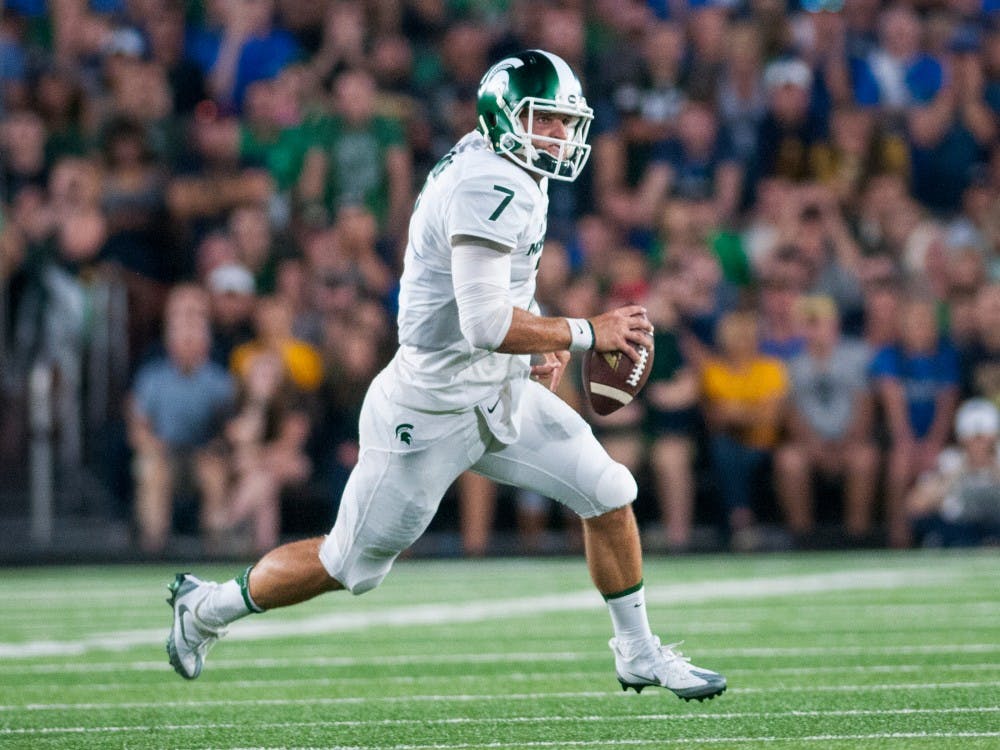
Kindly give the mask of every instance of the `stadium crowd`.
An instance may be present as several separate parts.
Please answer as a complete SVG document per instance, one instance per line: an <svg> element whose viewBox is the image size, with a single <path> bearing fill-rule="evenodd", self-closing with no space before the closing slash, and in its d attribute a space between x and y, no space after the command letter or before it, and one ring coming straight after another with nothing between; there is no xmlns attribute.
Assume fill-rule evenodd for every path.
<svg viewBox="0 0 1000 750"><path fill-rule="evenodd" d="M582 318L627 301L643 302L657 327L655 369L642 397L608 418L587 414L611 454L643 479L638 512L650 534L672 551L698 548L697 526L715 526L734 550L821 543L818 529L834 528L836 543L907 545L996 541L1000 507L996 406L1000 399L1000 9L995 0L789 0L379 0L5 0L0 27L0 278L5 289L3 325L12 369L59 346L87 347L89 294L96 279L112 277L128 291L128 390L122 398L136 544L150 554L168 549L177 484L194 484L206 550L224 550L235 536L262 552L276 544L290 504L318 497L332 519L339 490L357 456L357 415L366 385L394 350L394 298L410 208L427 173L458 138L476 126L476 83L492 62L513 51L538 47L560 54L580 74L594 115L591 162L578 182L549 184L550 212L536 301L548 313ZM498 492L469 474L454 492L466 553L488 552ZM547 529L576 533L541 497L512 497L524 550L544 547ZM578 379L565 378L562 396L586 413Z"/></svg>

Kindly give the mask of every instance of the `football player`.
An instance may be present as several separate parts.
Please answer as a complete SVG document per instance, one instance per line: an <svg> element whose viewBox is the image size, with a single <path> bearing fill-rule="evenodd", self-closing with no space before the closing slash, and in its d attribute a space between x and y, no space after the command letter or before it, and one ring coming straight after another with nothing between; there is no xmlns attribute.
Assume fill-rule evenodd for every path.
<svg viewBox="0 0 1000 750"><path fill-rule="evenodd" d="M236 579L219 584L180 573L170 586L173 623L167 646L170 663L183 678L199 676L207 653L231 622L249 614L301 602L328 591L346 589L357 596L378 586L397 557L425 531L449 485L466 469L559 500L583 518L587 564L594 583L607 602L615 634L610 643L622 689L661 686L688 700L711 698L727 689L725 677L694 665L651 633L645 608L639 535L631 507L638 485L626 468L612 460L594 437L587 423L553 393L573 350L622 351L638 361L635 345L647 343L653 329L642 307L633 304L587 319L541 317L533 300L536 272L545 234L548 180L575 180L588 159L587 133L593 116L574 73L561 57L534 49L501 60L484 74L478 93L479 128L463 137L431 172L417 200L410 224L399 298L399 348L390 364L372 381L360 417L360 456L343 493L335 526L326 537L295 542L276 548ZM541 355L544 361L532 367L529 355Z"/></svg>

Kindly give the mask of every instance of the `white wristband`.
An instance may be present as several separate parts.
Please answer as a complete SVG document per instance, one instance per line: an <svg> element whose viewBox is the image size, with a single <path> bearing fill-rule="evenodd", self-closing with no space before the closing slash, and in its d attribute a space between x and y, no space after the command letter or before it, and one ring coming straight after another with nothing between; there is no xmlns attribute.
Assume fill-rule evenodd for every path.
<svg viewBox="0 0 1000 750"><path fill-rule="evenodd" d="M595 336L593 327L589 320L581 318L565 318L569 327L571 335L570 351L586 351L594 348Z"/></svg>

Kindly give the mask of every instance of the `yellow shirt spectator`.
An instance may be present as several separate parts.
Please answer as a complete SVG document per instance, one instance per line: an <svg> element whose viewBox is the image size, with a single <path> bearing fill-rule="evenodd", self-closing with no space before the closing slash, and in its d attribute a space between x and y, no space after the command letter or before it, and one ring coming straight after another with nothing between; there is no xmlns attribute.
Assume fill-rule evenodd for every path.
<svg viewBox="0 0 1000 750"><path fill-rule="evenodd" d="M293 339L279 345L279 351L289 376L296 387L304 391L314 391L319 387L323 374L323 365L321 355L314 347L303 341ZM267 347L256 341L251 341L237 347L231 355L231 369L240 379L244 377L249 363L255 355L267 350Z"/></svg>
<svg viewBox="0 0 1000 750"><path fill-rule="evenodd" d="M759 356L737 369L728 362L716 358L708 359L702 370L702 393L706 400L722 407L730 406L744 410L750 410L770 404L784 397L788 389L788 376L784 363L776 358ZM767 416L762 412L771 410L762 410L761 419L752 419L735 437L748 446L760 449L770 449L777 443L779 428L778 420Z"/></svg>

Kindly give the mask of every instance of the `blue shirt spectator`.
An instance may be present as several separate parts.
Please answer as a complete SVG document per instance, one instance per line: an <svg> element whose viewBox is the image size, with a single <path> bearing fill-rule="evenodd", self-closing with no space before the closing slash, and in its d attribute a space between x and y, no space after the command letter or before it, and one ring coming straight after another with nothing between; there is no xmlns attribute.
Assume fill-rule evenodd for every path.
<svg viewBox="0 0 1000 750"><path fill-rule="evenodd" d="M910 423L914 436L919 439L926 436L934 421L937 395L944 388L957 388L960 382L960 373L957 353L949 343L941 341L935 351L910 353L899 345L886 346L878 351L871 365L870 372L873 379L886 377L899 378L905 391Z"/></svg>
<svg viewBox="0 0 1000 750"><path fill-rule="evenodd" d="M201 447L218 435L222 424L235 403L235 387L232 377L224 368L208 360L192 371L185 372L167 357L146 363L137 373L133 393L136 407L148 421L154 433L171 448L186 449Z"/></svg>
<svg viewBox="0 0 1000 750"><path fill-rule="evenodd" d="M231 105L240 112L244 96L249 85L257 81L271 79L300 56L300 49L294 37L287 31L271 25L270 14L273 10L273 3L258 0L253 3L238 3L233 6L231 15L222 29L198 29L191 32L186 47L188 57L201 68L214 91L215 98L225 105Z"/></svg>
<svg viewBox="0 0 1000 750"><path fill-rule="evenodd" d="M850 62L851 81L856 101L861 105L879 106L885 110L898 112L912 106L928 104L944 84L944 72L941 62L921 50L923 30L919 16L911 7L897 5L882 13L879 28L879 45L862 57L854 57Z"/></svg>

